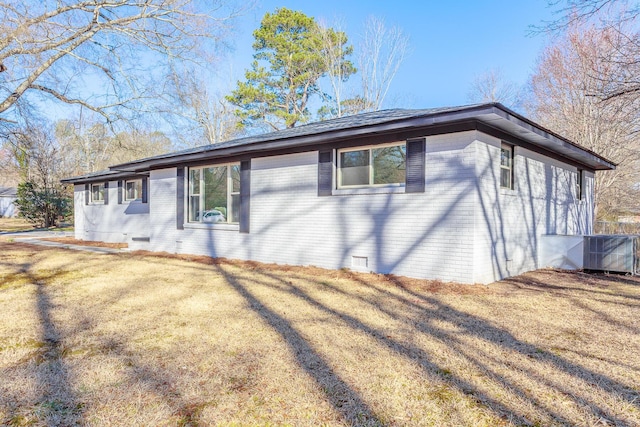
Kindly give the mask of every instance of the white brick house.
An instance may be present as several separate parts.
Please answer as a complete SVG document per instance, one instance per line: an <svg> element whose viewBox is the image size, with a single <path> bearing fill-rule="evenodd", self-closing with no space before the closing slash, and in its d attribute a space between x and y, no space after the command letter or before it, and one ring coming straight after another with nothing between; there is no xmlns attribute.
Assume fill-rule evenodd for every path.
<svg viewBox="0 0 640 427"><path fill-rule="evenodd" d="M610 161L554 134L497 103L461 107L419 110L389 110L336 119L140 160L112 167L109 171L64 180L75 185L75 232L78 239L129 242L131 248L288 264L343 268L467 283L486 283L536 268L539 236L550 234L586 235L592 232L594 173L616 167Z"/></svg>

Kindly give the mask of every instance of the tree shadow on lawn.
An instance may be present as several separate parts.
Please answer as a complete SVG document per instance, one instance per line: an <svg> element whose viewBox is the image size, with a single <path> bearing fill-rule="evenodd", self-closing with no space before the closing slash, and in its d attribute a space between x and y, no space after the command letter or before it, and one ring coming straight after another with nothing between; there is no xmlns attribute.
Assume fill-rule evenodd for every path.
<svg viewBox="0 0 640 427"><path fill-rule="evenodd" d="M216 265L216 270L226 279L227 283L237 291L246 301L251 309L256 313L282 337L290 348L300 366L311 376L324 392L329 402L341 415L343 419L352 425L387 425L375 413L352 387L331 368L329 364L286 319L269 308L264 304L239 280L222 265Z"/></svg>
<svg viewBox="0 0 640 427"><path fill-rule="evenodd" d="M24 376L33 379L35 388L42 391L36 400L17 399L6 396L0 397L0 413L5 413L5 419L0 418L0 425L43 424L49 426L80 425L84 423L84 404L75 391L78 382L65 360L73 352L88 348L70 348L65 342L72 337L63 333L63 329L69 330L68 334L94 333L97 320L86 305L65 308L73 311L74 324L57 325L53 314L57 306L48 287L63 276L67 269L78 266L71 263L59 266L51 273L43 274L36 260L29 263L16 264L0 262L0 266L15 271L6 276L13 280L24 278L25 285L35 285L35 309L40 330L40 336L34 350L11 366L7 366L6 372L26 369L30 372ZM127 348L127 341L119 336L107 335L99 339L99 343L89 348L91 354L112 355L126 366L125 372L131 384L140 384L148 393L158 397L170 408L179 425L196 426L204 403L185 399L167 371L145 363ZM128 297L134 291L133 286L121 287L103 303L112 305ZM61 249L43 248L35 251L40 252ZM0 378L9 378L8 373L5 377L0 369ZM33 247L29 245L22 248L33 251Z"/></svg>
<svg viewBox="0 0 640 427"><path fill-rule="evenodd" d="M502 282L513 285L522 290L531 290L550 293L568 299L576 306L595 315L604 322L618 326L636 334L640 334L640 329L637 325L636 319L629 323L622 322L603 311L594 307L590 304L590 300L600 305L605 305L621 306L640 310L640 286L638 290L638 295L623 292L618 288L617 284L626 285L638 285L640 282L622 279L617 276L592 276L585 273L552 271L556 281L579 281L582 285L573 287L549 283L531 276L518 276L506 279ZM617 285L602 285L603 281L615 283Z"/></svg>
<svg viewBox="0 0 640 427"><path fill-rule="evenodd" d="M441 361L429 349L406 339L391 336L383 329L342 306L334 305L331 299L312 295L309 289L319 289L338 298L350 299L401 323L407 328L455 351L462 360L483 376L483 381L497 384L517 399L534 407L543 417L541 422L572 424L577 421L540 396L546 392L561 395L573 405L588 411L594 417L618 425L630 425L629 419L619 417L605 404L592 398L588 391L595 389L608 398L615 398L630 408L640 409L640 393L627 385L563 357L537 347L492 324L487 320L460 310L444 302L432 293L415 290L404 278L335 272L352 280L354 288L342 286L327 279L293 271L274 272L266 267L247 268L249 263L211 262L209 266L189 266L200 270L215 271L246 301L248 307L285 340L299 365L319 386L329 403L346 423L354 425L383 425L391 423L358 392L358 387L337 373L330 360L324 357L285 314L280 314L271 307L277 302L261 299L258 290L262 287L304 303L308 307L325 314L331 321L345 325L356 333L365 334L380 345L419 367L427 376L438 379L505 422L527 425L537 422L519 405L499 396L500 392L482 389L465 374ZM36 369L37 379L46 389L37 403L48 425L54 425L61 416L66 421L83 422L82 404L74 393L68 368L64 364L64 338L52 315L55 305L46 286L60 274L55 271L49 275L31 274L38 269L35 263L22 265L20 269L36 287L36 305L42 332L41 365L46 363L47 369ZM106 337L103 351L112 353L127 365L126 372L132 383L143 384L145 389L161 398L184 425L197 425L203 403L186 399L173 379L172 374L141 359L128 351L126 343L119 337ZM543 389L543 393L530 390L511 375L514 370L525 374ZM562 381L565 377L587 385L585 389L574 390ZM503 360L486 349L485 345L500 348L507 357ZM9 419L0 421L7 423L20 413L14 407L8 406ZM84 316L82 328L89 330L93 328L92 318ZM115 303L126 295L127 291L113 295L109 303ZM542 289L545 283L529 281L527 286ZM470 346L465 337L475 337L479 343ZM508 373L495 367L506 363L510 365ZM543 365L551 368L551 374L545 374L539 369ZM442 328L443 324L456 325L457 331ZM359 294L355 289L362 286L369 292ZM603 322L612 322L616 319L601 318ZM387 283L382 283L379 277L386 277ZM251 276L242 275L245 269ZM590 290L576 289L582 293ZM561 287L566 291L573 288Z"/></svg>
<svg viewBox="0 0 640 427"><path fill-rule="evenodd" d="M63 275L70 264L60 266L53 272L46 274L41 274L38 267L38 261L34 259L31 263L15 264L0 262L0 266L16 272L8 274L8 280L15 280L19 277L24 277L26 281L25 285L32 285L36 287L35 294L35 308L40 328L40 336L38 341L32 345L37 348L11 368L19 368L27 364L34 372L29 376L34 379L37 389L42 390L36 403L33 407L33 414L49 426L65 425L70 422L77 423L82 421L83 404L76 398L71 382L69 370L64 361L66 350L62 343L63 337L52 316L55 305L51 299L50 293L47 288L50 283ZM7 419L0 421L9 425L16 424L20 425L26 418L15 401L5 401L4 405L6 409Z"/></svg>
<svg viewBox="0 0 640 427"><path fill-rule="evenodd" d="M347 421L357 424L364 420L375 424L381 421L352 387L334 373L328 362L322 361L309 344L287 319L267 307L269 302L260 300L251 289L256 286L264 286L290 295L356 330L374 338L379 344L417 364L428 374L439 377L456 390L482 405L505 422L528 425L532 422L522 410L493 392L480 390L476 385L437 361L429 351L410 342L392 338L384 331L370 325L350 312L329 306L311 295L302 287L295 284L300 280L309 282L314 286L319 286L348 298L354 298L428 336L453 350L485 378L534 407L553 423L572 424L575 420L564 414L537 393L529 389L495 367L507 363L543 388L562 396L577 406L588 410L596 419L607 420L618 425L627 425L627 420L622 419L586 392L579 393L563 383L562 376L595 387L610 397L616 396L632 407L640 409L640 393L626 385L555 354L518 339L510 333L477 316L459 310L427 294L415 292L404 284L402 279L390 276L391 283L405 292L403 297L383 287L363 280L360 275L352 275L351 279L376 291L372 297L364 297L325 282L295 275L273 274L261 268L251 272L262 278L240 280L222 263L215 267L247 301L250 307L286 340L303 368L326 388L325 381L335 381L336 387L354 403L345 408L342 400L328 394L328 399ZM475 336L482 343L497 347L509 353L510 360L501 360L479 345L471 347L462 337L466 335ZM410 308L414 315L390 309L386 301L391 300ZM457 326L463 331L454 333L438 326L443 322ZM540 371L544 365L555 371L548 375Z"/></svg>
<svg viewBox="0 0 640 427"><path fill-rule="evenodd" d="M503 280L503 283L514 285L518 289L534 291L554 293L558 295L563 295L580 293L588 297L599 295L610 297L616 297L622 299L627 299L631 302L640 301L640 278L636 279L615 274L604 275L598 274L591 274L580 272L572 272L552 270L544 270L537 273L546 277L553 276L555 282L569 281L574 282L579 281L582 286L566 286L561 284L548 282L529 275L524 275L512 277ZM638 286L638 293L636 294L622 291L617 288L613 294L611 283ZM602 284L603 280L608 284Z"/></svg>

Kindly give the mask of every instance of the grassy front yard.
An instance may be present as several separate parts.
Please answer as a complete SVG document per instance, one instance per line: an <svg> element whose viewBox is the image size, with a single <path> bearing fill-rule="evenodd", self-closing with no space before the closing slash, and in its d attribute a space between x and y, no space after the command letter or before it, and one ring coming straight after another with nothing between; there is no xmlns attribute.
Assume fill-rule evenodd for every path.
<svg viewBox="0 0 640 427"><path fill-rule="evenodd" d="M34 229L33 225L27 221L21 218L8 218L0 217L0 232L9 232L28 231Z"/></svg>
<svg viewBox="0 0 640 427"><path fill-rule="evenodd" d="M179 259L138 254L99 255L0 241L0 424L19 425L286 425L450 425L454 426L537 425L640 425L640 278L541 271L487 286L466 286L317 269Z"/></svg>
<svg viewBox="0 0 640 427"><path fill-rule="evenodd" d="M7 232L18 232L31 231L36 230L35 226L22 218L10 218L0 217L0 233ZM73 226L64 225L61 227L51 227L47 229L37 229L40 230L70 231L73 231Z"/></svg>

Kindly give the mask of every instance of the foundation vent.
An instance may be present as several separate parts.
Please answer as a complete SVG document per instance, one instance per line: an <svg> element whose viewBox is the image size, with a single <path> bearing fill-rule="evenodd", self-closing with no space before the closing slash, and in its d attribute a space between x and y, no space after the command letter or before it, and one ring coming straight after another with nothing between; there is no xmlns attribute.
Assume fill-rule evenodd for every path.
<svg viewBox="0 0 640 427"><path fill-rule="evenodd" d="M351 263L351 267L355 269L362 270L366 270L368 267L368 257L360 256L352 256Z"/></svg>

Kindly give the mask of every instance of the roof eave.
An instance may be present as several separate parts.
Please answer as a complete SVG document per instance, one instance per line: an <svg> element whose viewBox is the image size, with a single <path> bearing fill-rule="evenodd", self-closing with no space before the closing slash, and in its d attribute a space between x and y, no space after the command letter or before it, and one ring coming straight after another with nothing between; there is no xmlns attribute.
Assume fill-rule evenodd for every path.
<svg viewBox="0 0 640 427"><path fill-rule="evenodd" d="M116 171L109 170L104 173L94 174L90 174L74 177L62 179L59 181L64 184L83 184L96 182L108 180L110 181L129 178L137 178L147 176L150 174L148 172Z"/></svg>
<svg viewBox="0 0 640 427"><path fill-rule="evenodd" d="M499 127L508 132L527 141L565 156L591 167L596 170L611 170L616 168L617 164L599 155L592 151L580 146L573 142L539 125L497 103L494 107L494 113L518 128L515 130L503 124ZM545 144L543 141L549 141Z"/></svg>

